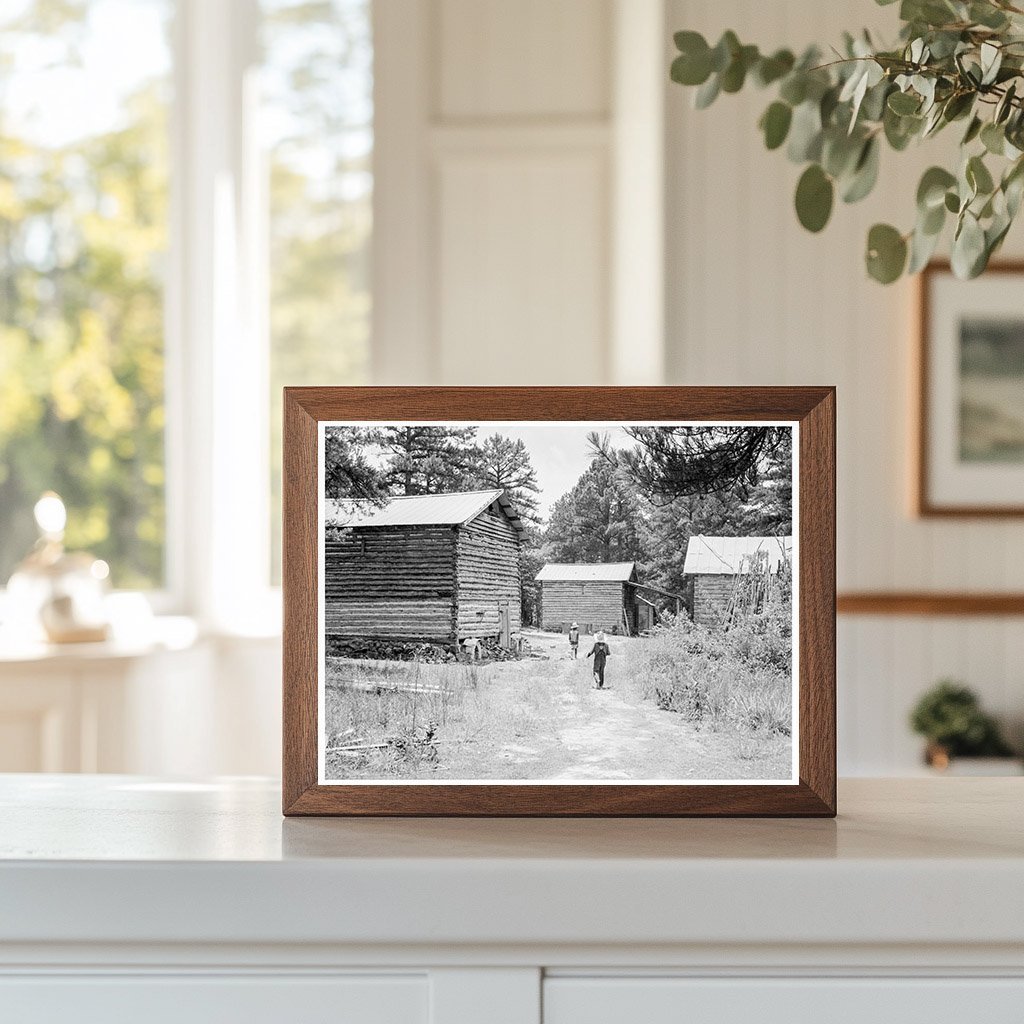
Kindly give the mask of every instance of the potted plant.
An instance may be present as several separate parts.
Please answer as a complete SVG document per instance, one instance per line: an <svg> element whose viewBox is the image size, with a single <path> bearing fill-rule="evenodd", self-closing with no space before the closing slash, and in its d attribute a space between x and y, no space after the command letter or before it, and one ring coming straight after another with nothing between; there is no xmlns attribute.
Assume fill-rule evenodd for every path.
<svg viewBox="0 0 1024 1024"><path fill-rule="evenodd" d="M992 254L999 249L1024 199L1024 4L1019 0L901 0L897 42L880 46L866 31L857 36L847 33L827 50L812 46L800 56L785 48L766 54L726 30L714 46L696 31L676 32L678 55L672 63L671 78L679 84L694 87L696 107L706 108L721 94L735 93L750 83L775 93L758 124L769 151L785 146L788 159L805 167L795 189L797 219L809 231L818 232L828 223L836 196L851 204L869 195L878 180L882 146L903 152L913 140L926 139L956 124L962 132L957 164L931 167L923 174L917 191L913 226L905 230L886 224L874 224L867 236L866 265L869 274L884 285L923 268L934 254L945 225L952 221L951 269L962 279L982 274ZM875 0L883 7L896 0Z"/></svg>
<svg viewBox="0 0 1024 1024"><path fill-rule="evenodd" d="M921 697L910 716L910 723L914 731L926 738L925 762L937 770L948 770L954 758L1012 758L1015 754L1004 738L996 721L982 709L975 693L969 688L950 680L943 680Z"/></svg>

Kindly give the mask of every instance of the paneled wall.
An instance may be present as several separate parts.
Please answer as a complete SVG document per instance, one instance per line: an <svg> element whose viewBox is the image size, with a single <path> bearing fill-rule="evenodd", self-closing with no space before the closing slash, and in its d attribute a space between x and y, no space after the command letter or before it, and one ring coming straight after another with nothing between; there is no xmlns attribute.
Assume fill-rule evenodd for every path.
<svg viewBox="0 0 1024 1024"><path fill-rule="evenodd" d="M375 282L375 378L387 382L466 384L594 384L608 380L615 358L615 325L633 305L633 295L618 297L613 253L617 214L634 203L617 195L615 186L629 171L620 158L626 152L645 162L644 139L660 140L662 126L645 124L642 114L657 108L664 95L657 68L664 21L657 0L629 0L647 27L648 59L631 75L629 61L615 60L616 20L626 8L625 0L383 0L374 14L377 44ZM659 292L645 308L646 359L661 337ZM660 248L646 231L647 258L659 279ZM644 224L644 210L631 210L631 225Z"/></svg>
<svg viewBox="0 0 1024 1024"><path fill-rule="evenodd" d="M949 148L943 137L905 154L884 153L879 192L853 207L838 205L831 224L817 237L804 232L795 221L791 196L800 170L780 153L766 153L755 125L769 98L758 90L720 97L708 111L694 111L688 91L669 85L666 99L667 375L670 383L835 384L839 390L839 578L841 590L1024 590L1024 521L920 521L909 513L910 456L912 283L883 288L866 278L861 260L869 225L884 219L910 228L917 176ZM914 768L920 745L906 727L907 712L921 691L943 675L966 680L1019 729L1024 709L1024 619L840 618L840 767L844 773L898 774ZM894 8L879 9L867 0L777 0L769 4L745 0L668 0L668 29L694 28L715 39L726 27L765 47L836 41L843 28L878 27L877 39L893 38ZM1008 238L1007 253L1024 252L1020 230Z"/></svg>
<svg viewBox="0 0 1024 1024"><path fill-rule="evenodd" d="M839 577L842 590L1024 590L1024 522L917 521L909 512L913 284L883 288L867 280L861 258L867 228L880 219L908 226L918 176L953 140L939 139L903 154L884 153L882 183L874 196L852 208L840 204L826 232L811 237L796 222L790 198L800 170L762 147L756 122L768 99L757 90L720 98L709 111L693 111L689 92L667 82L671 30L691 26L716 39L725 27L766 46L837 40L842 29L869 25L881 39L893 36L895 12L866 0L514 0L377 0L375 378L386 383L530 383L836 384L839 389ZM1024 619L845 618L840 619L840 767L845 774L897 774L915 770L919 744L906 727L907 712L921 691L943 675L965 679L1024 734ZM1006 251L1024 254L1019 230Z"/></svg>

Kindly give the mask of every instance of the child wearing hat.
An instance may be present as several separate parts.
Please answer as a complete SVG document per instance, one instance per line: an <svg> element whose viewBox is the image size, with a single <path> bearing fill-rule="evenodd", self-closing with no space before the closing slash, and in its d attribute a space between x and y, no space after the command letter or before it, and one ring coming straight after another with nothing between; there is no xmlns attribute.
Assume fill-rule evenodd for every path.
<svg viewBox="0 0 1024 1024"><path fill-rule="evenodd" d="M572 659L575 660L578 658L579 639L579 631L578 624L573 621L568 633L568 640Z"/></svg>
<svg viewBox="0 0 1024 1024"><path fill-rule="evenodd" d="M593 673L598 690L604 688L604 674L606 661L610 654L610 649L603 631L599 630L595 635L594 643L586 657L594 656Z"/></svg>

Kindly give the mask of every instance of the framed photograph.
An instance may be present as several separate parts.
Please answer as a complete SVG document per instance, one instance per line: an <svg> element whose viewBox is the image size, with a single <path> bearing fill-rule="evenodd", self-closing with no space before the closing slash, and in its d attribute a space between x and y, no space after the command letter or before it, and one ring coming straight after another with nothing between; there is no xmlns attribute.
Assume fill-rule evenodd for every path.
<svg viewBox="0 0 1024 1024"><path fill-rule="evenodd" d="M706 815L832 816L835 812L835 396L832 388L289 388L284 391L284 813L290 815L661 816Z"/></svg>
<svg viewBox="0 0 1024 1024"><path fill-rule="evenodd" d="M991 264L982 277L968 281L957 280L946 263L934 263L921 274L919 300L919 382L916 506L920 516L1024 516L1024 304L1020 301L1024 284L1024 264Z"/></svg>

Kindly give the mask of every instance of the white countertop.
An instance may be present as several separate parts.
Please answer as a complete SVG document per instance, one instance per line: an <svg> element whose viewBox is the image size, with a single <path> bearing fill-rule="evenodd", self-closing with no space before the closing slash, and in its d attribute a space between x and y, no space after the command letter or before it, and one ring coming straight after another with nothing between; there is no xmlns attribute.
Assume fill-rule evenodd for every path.
<svg viewBox="0 0 1024 1024"><path fill-rule="evenodd" d="M839 818L831 820L282 819L277 784L244 778L183 783L124 776L0 776L0 942L312 942L461 947L510 944L913 943L1022 947L1024 941L1024 779L843 780L839 790Z"/></svg>

